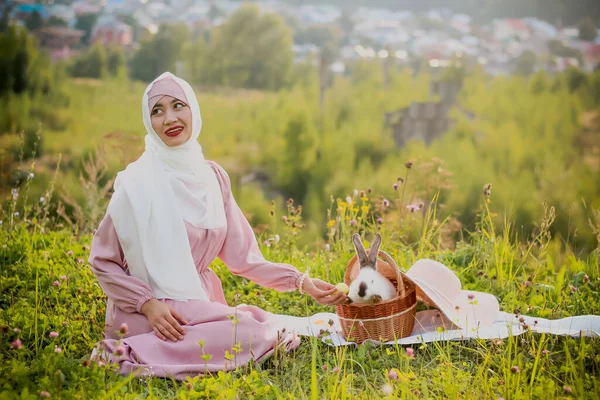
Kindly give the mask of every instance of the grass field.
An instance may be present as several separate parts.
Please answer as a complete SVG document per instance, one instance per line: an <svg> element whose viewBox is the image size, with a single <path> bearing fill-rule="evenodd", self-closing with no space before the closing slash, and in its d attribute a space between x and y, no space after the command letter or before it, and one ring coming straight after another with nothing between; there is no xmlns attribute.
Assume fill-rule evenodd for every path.
<svg viewBox="0 0 600 400"><path fill-rule="evenodd" d="M113 367L90 362L89 357L94 343L101 338L105 308L105 298L87 264L91 234L61 227L43 202L22 210L14 199L2 211L0 233L0 399L68 398L181 399L212 398L218 399L275 398L302 399L443 398L462 399L503 399L600 398L600 339L581 338L576 339L528 333L504 340L440 342L406 348L402 346L332 348L317 339L302 338L302 344L294 353L278 353L262 365L180 382L164 379L136 379L115 375ZM425 215L403 213L392 204L384 214L386 220L379 226L369 223L373 206L366 209L359 206L378 202L375 195L343 207L341 199L331 215L329 248L322 246L308 251L297 246L297 237L303 235L301 218L296 211L285 216L296 225L267 231L259 238L267 259L291 263L302 270L311 265L311 275L336 283L341 282L346 264L352 254L350 235L359 230L368 240L378 228L384 237L382 249L391 254L404 271L420 257L434 258L451 267L460 278L465 289L489 292L497 296L504 311L554 319L572 315L598 314L600 307L600 263L597 250L584 259L576 256L548 234L554 216L552 207L539 217L539 228L529 241L517 242L511 228L495 231L494 203L482 194L479 227L448 251L442 244L444 221L438 221L432 211ZM303 316L322 311L334 311L296 293L279 293L234 276L217 260L211 265L222 281L229 305L242 303L258 305L272 312ZM393 222L419 218L420 234L418 240L408 241L401 225ZM27 184L13 196L27 196ZM271 240L268 247L263 242L279 234L279 241ZM280 220L284 216L275 211L273 218ZM346 223L351 217L357 224Z"/></svg>

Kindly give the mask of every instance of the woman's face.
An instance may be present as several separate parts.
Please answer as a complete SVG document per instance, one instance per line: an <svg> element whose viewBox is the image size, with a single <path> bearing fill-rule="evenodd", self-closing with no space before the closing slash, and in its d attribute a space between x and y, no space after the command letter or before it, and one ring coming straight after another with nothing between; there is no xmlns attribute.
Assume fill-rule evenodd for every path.
<svg viewBox="0 0 600 400"><path fill-rule="evenodd" d="M156 103L150 112L150 116L153 129L165 144L170 147L174 147L184 143L192 136L192 114L189 106L184 102L178 99L165 95Z"/></svg>

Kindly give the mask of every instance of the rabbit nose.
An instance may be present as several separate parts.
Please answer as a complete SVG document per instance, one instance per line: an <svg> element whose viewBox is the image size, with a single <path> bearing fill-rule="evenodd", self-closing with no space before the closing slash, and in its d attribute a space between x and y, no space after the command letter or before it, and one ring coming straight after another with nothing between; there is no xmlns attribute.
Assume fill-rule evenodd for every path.
<svg viewBox="0 0 600 400"><path fill-rule="evenodd" d="M360 297L364 297L366 293L367 288L367 284L365 282L361 282L359 286L358 294Z"/></svg>

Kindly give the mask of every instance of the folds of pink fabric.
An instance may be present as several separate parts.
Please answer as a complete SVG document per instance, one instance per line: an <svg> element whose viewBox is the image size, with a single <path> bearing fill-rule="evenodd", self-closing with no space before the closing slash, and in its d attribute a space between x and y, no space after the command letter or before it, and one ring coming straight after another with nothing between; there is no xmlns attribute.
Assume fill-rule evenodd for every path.
<svg viewBox="0 0 600 400"><path fill-rule="evenodd" d="M231 369L254 360L259 361L269 356L278 344L292 350L299 342L297 336L288 332L278 337L279 324L269 313L257 307L244 305L230 307L226 301L221 282L216 274L208 267L215 257L219 257L233 274L240 275L262 285L282 292L295 290L297 281L301 274L295 267L287 264L269 262L262 256L252 229L232 195L228 176L220 166L210 162L221 185L228 224L225 228L208 230L200 229L186 223L186 228L196 267L202 282L207 290L210 301L189 301L185 302L161 299L189 320L183 342L162 341L153 332L145 316L140 314L142 305L154 296L148 285L139 279L129 274L116 232L109 215L103 219L93 240L89 261L100 285L108 297L105 333L106 337L94 351L93 356L102 355L100 349L105 349L109 360L120 364L121 373L126 374L136 370L156 376L172 377L179 379L209 371ZM122 323L126 323L130 331L120 341L117 331ZM210 354L212 358L207 362L202 358L202 354ZM114 352L120 345L123 355L118 355ZM229 361L226 351L234 355L234 359ZM197 343L201 340L205 342L204 350ZM233 349L239 343L242 352Z"/></svg>

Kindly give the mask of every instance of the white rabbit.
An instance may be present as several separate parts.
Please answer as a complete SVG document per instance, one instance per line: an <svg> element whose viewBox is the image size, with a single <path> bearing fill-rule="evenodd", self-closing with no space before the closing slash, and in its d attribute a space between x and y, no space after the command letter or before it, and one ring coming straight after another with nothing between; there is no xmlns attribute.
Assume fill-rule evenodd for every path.
<svg viewBox="0 0 600 400"><path fill-rule="evenodd" d="M355 303L377 303L395 298L397 293L395 288L391 281L381 274L376 269L376 262L380 244L381 244L381 236L377 233L371 247L368 256L364 247L358 234L354 234L352 239L357 253L360 265L360 271L357 277L350 284L348 297Z"/></svg>

